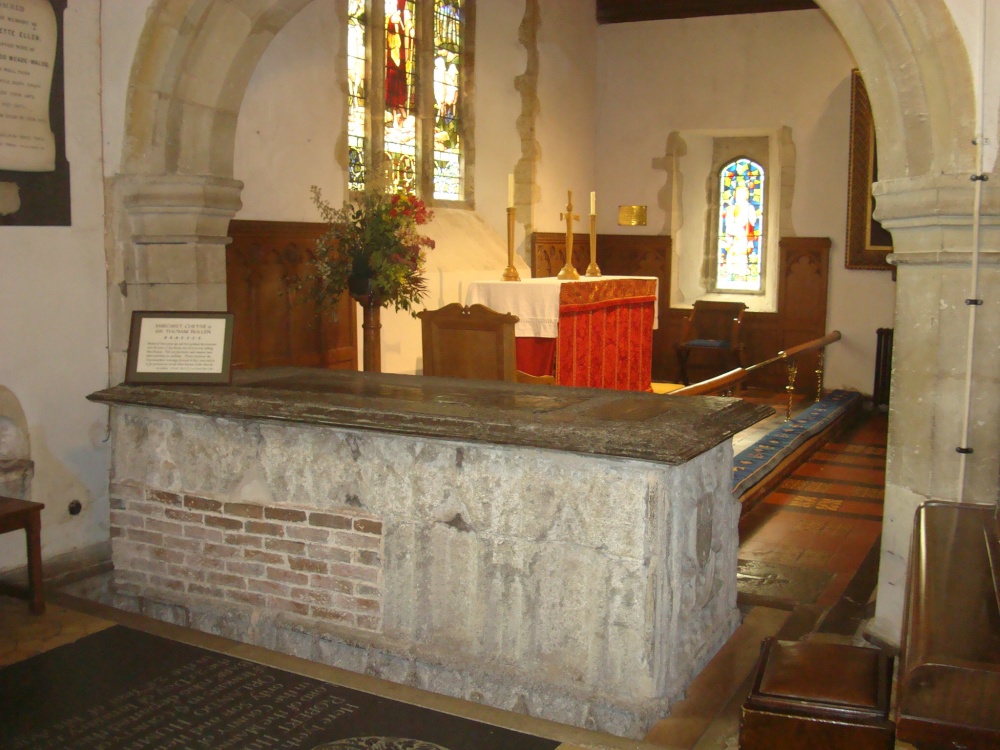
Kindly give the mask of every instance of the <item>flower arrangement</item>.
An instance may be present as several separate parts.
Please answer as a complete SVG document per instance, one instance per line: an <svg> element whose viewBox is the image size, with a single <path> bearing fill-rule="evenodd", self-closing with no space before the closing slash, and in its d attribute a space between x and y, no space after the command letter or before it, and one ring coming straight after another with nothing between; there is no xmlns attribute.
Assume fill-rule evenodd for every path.
<svg viewBox="0 0 1000 750"><path fill-rule="evenodd" d="M336 209L323 199L319 187L312 186L312 199L328 227L317 242L313 273L302 284L310 297L326 308L335 306L345 289L354 297L415 314L414 306L421 301L426 291L426 283L423 273L426 260L425 251L434 247L434 241L418 232L417 227L428 223L434 215L414 194L403 192L390 194L373 187Z"/></svg>

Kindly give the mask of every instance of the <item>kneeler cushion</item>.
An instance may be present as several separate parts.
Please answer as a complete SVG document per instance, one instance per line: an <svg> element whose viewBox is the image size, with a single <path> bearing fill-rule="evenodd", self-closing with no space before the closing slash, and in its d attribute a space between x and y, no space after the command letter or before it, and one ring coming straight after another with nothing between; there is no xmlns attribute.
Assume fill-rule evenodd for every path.
<svg viewBox="0 0 1000 750"><path fill-rule="evenodd" d="M878 650L840 644L780 641L769 638L763 642L753 686L743 708L740 733L742 750L756 750L760 748L794 748L859 750L892 749L894 741L893 725L888 719L892 669L892 660Z"/></svg>

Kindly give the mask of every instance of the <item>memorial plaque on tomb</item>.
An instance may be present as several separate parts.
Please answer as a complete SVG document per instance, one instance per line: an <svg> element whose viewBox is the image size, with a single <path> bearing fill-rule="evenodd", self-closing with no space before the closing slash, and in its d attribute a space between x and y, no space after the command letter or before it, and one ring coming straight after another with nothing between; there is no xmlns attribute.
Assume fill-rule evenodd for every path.
<svg viewBox="0 0 1000 750"><path fill-rule="evenodd" d="M132 318L126 373L126 383L228 383L231 379L231 360L233 329L233 315L229 313L191 312L135 311Z"/></svg>

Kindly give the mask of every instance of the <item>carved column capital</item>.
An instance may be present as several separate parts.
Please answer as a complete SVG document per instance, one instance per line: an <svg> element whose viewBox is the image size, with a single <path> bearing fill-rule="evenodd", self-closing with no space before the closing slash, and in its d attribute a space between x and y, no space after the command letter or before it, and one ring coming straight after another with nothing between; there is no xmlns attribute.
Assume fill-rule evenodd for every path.
<svg viewBox="0 0 1000 750"><path fill-rule="evenodd" d="M894 251L889 261L897 265L912 264L964 264L969 262L972 251L976 182L971 174L942 174L882 181L874 184L875 216L893 236ZM980 211L980 263L1000 265L1000 175L993 174L993 179L981 181L982 199Z"/></svg>
<svg viewBox="0 0 1000 750"><path fill-rule="evenodd" d="M132 242L137 245L192 244L226 244L229 222L242 205L240 199L243 183L238 180L212 176L174 174L154 176L121 176L118 184L123 206L128 216Z"/></svg>

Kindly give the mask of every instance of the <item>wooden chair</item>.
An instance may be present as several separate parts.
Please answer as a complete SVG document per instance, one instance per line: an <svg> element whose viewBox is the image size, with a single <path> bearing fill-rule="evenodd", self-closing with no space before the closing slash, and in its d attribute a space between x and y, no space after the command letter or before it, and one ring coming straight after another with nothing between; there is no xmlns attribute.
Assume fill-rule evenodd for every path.
<svg viewBox="0 0 1000 750"><path fill-rule="evenodd" d="M41 525L40 512L45 506L40 503L0 496L0 534L20 529L24 529L26 535L29 579L29 593L30 611L35 614L44 614L45 604L43 596L41 544L40 535Z"/></svg>
<svg viewBox="0 0 1000 750"><path fill-rule="evenodd" d="M517 371L514 327L518 320L517 316L507 313L501 313L479 304L466 307L456 302L436 310L428 310L418 313L422 327L423 375L476 379L497 380L532 383L554 383L554 377L536 377Z"/></svg>
<svg viewBox="0 0 1000 750"><path fill-rule="evenodd" d="M684 320L679 341L675 346L681 380L686 387L690 382L687 370L688 359L693 351L715 352L725 357L732 368L741 368L744 345L741 338L741 326L746 304L739 302L696 301L690 314Z"/></svg>

